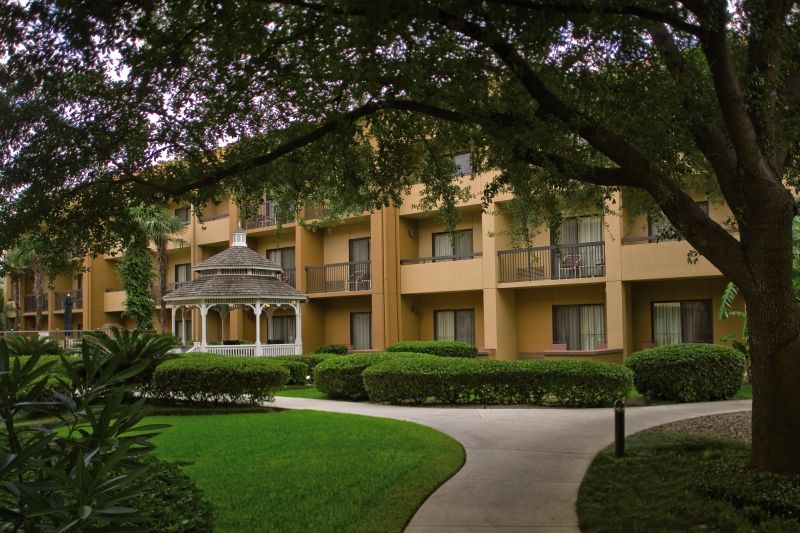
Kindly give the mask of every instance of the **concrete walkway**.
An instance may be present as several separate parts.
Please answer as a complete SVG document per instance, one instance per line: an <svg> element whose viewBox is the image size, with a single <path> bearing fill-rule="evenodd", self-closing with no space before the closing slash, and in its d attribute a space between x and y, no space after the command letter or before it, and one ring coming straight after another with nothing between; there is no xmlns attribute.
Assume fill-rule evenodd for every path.
<svg viewBox="0 0 800 533"><path fill-rule="evenodd" d="M466 463L459 472L432 494L416 513L406 529L407 533L436 533L501 531L505 533L530 532L579 532L575 506L579 485L593 458L599 451L613 442L613 409L483 408L448 408L406 407L279 397L275 405L282 408L321 410L407 420L435 428L460 441L466 450ZM627 409L626 428L629 434L654 426L685 418L751 409L751 401L746 400L631 408Z"/></svg>

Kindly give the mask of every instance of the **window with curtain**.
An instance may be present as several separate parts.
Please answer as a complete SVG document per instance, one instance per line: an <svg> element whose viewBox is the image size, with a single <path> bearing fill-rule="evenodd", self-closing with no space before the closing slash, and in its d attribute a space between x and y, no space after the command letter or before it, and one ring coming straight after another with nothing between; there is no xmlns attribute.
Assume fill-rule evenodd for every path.
<svg viewBox="0 0 800 533"><path fill-rule="evenodd" d="M648 235L654 242L679 240L680 236L677 231L663 214L663 212L648 218ZM695 203L707 216L709 212L709 206L707 201L701 201Z"/></svg>
<svg viewBox="0 0 800 533"><path fill-rule="evenodd" d="M691 301L656 302L652 303L652 331L654 344L659 345L682 343L713 343L713 327L710 300Z"/></svg>
<svg viewBox="0 0 800 533"><path fill-rule="evenodd" d="M189 214L189 207L182 207L174 210L175 217L185 225L188 225L190 221Z"/></svg>
<svg viewBox="0 0 800 533"><path fill-rule="evenodd" d="M592 304L588 305L565 305L553 306L553 344L566 344L567 350L595 350L599 344L605 343L605 316L603 304Z"/></svg>
<svg viewBox="0 0 800 533"><path fill-rule="evenodd" d="M455 340L475 344L475 323L474 310L471 309L467 310L456 310L434 311L434 338L437 340Z"/></svg>
<svg viewBox="0 0 800 533"><path fill-rule="evenodd" d="M457 169L457 175L463 176L472 174L471 156L471 152L465 152L452 156Z"/></svg>
<svg viewBox="0 0 800 533"><path fill-rule="evenodd" d="M295 246L286 247L267 250L266 255L267 258L274 263L283 268L295 268Z"/></svg>
<svg viewBox="0 0 800 533"><path fill-rule="evenodd" d="M273 316L269 333L269 341L273 343L294 343L296 338L296 317L293 315L287 315L285 316Z"/></svg>
<svg viewBox="0 0 800 533"><path fill-rule="evenodd" d="M190 280L190 270L191 266L188 262L183 264L175 264L175 288L179 288L182 284Z"/></svg>
<svg viewBox="0 0 800 533"><path fill-rule="evenodd" d="M349 268L350 283L357 289L368 288L366 284L370 281L370 237L349 240L349 260L351 264Z"/></svg>
<svg viewBox="0 0 800 533"><path fill-rule="evenodd" d="M602 216L598 215L571 217L564 220L556 233L551 235L551 244L558 247L557 253L553 254L553 269L554 277L579 277L603 275L605 263L602 244L592 244L602 242ZM554 239L557 234L558 240Z"/></svg>
<svg viewBox="0 0 800 533"><path fill-rule="evenodd" d="M371 337L371 312L350 313L351 344L354 350L366 350L372 348Z"/></svg>
<svg viewBox="0 0 800 533"><path fill-rule="evenodd" d="M432 257L438 257L472 258L473 253L473 233L472 229L466 229L450 232L434 233L432 236Z"/></svg>

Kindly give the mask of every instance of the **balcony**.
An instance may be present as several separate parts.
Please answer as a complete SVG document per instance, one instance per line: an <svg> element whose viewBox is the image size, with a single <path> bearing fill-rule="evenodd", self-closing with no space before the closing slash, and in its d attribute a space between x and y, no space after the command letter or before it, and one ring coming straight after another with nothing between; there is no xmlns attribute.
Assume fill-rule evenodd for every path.
<svg viewBox="0 0 800 533"><path fill-rule="evenodd" d="M498 251L499 269L499 283L525 282L543 280L579 279L605 276L605 257L604 242L584 243Z"/></svg>
<svg viewBox="0 0 800 533"><path fill-rule="evenodd" d="M282 267L283 273L283 281L292 287L297 288L296 279L296 267Z"/></svg>
<svg viewBox="0 0 800 533"><path fill-rule="evenodd" d="M627 237L622 240L621 253L621 276L623 280L648 280L711 277L722 275L705 257L699 256L691 260L692 247L688 242L681 240L662 240L652 237Z"/></svg>
<svg viewBox="0 0 800 533"><path fill-rule="evenodd" d="M245 230L275 226L279 224L285 224L294 221L295 213L293 209L285 210L281 210L278 206L276 202L269 200L260 204L253 215L247 218L242 220L242 226Z"/></svg>
<svg viewBox="0 0 800 533"><path fill-rule="evenodd" d="M221 215L217 216L204 217L202 220L203 227L198 229L196 236L197 244L201 245L208 244L214 244L228 241L230 237L230 224L228 215Z"/></svg>
<svg viewBox="0 0 800 533"><path fill-rule="evenodd" d="M36 311L36 298L34 294L24 294L24 306L23 308L25 313L32 313ZM48 294L44 293L42 296L42 311L45 312L49 310Z"/></svg>
<svg viewBox="0 0 800 533"><path fill-rule="evenodd" d="M120 312L125 311L125 307L124 303L126 299L126 293L123 289L115 288L108 288L104 294L104 312Z"/></svg>
<svg viewBox="0 0 800 533"><path fill-rule="evenodd" d="M67 293L71 294L73 299L73 309L83 309L82 290L74 290L76 291L58 292L55 293L55 311L64 311L64 303Z"/></svg>
<svg viewBox="0 0 800 533"><path fill-rule="evenodd" d="M482 252L476 252L466 256L442 256L407 259L400 260L401 270L400 279L401 293L406 294L440 293L445 286L448 292L478 290L482 289Z"/></svg>
<svg viewBox="0 0 800 533"><path fill-rule="evenodd" d="M371 261L358 261L321 265L305 266L307 279L307 293L348 292L358 292L371 290Z"/></svg>

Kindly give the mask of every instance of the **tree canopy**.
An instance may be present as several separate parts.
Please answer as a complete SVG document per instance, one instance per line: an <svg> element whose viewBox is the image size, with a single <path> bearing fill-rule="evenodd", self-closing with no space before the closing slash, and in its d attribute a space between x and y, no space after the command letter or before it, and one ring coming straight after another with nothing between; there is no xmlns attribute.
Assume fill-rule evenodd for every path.
<svg viewBox="0 0 800 533"><path fill-rule="evenodd" d="M411 184L424 183L429 200L452 212L458 195L451 153L470 148L475 169L499 169L498 176L486 191L487 201L500 190L514 192L514 216L528 226L559 217L562 197L600 203L620 188L658 207L681 234L740 288L748 303L754 366L754 464L772 469L800 471L800 460L786 452L800 435L800 420L790 421L782 412L800 409L800 395L788 391L800 376L800 312L791 287L791 222L796 206L800 37L797 4L787 0L595 0L413 0L386 2L315 0L252 1L120 0L111 2L33 0L0 6L0 81L0 184L4 193L0 207L0 249L6 249L23 230L46 222L50 231L84 235L87 248L100 252L129 229L128 206L180 198L200 206L224 193L241 200L268 192L286 206L296 200L324 204L335 212L365 210L396 201ZM724 199L731 208L739 238L704 213L691 198L697 192Z"/></svg>

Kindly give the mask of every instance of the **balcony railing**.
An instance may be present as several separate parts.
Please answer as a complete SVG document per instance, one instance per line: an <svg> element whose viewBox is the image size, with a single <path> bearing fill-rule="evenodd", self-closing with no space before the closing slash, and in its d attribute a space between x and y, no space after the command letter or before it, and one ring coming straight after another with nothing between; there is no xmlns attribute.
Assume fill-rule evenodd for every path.
<svg viewBox="0 0 800 533"><path fill-rule="evenodd" d="M34 294L25 294L24 297L24 312L35 312L36 308L36 298ZM47 292L42 295L42 311L48 311L49 305Z"/></svg>
<svg viewBox="0 0 800 533"><path fill-rule="evenodd" d="M296 279L296 267L282 267L283 273L283 281L289 285L293 287L297 288Z"/></svg>
<svg viewBox="0 0 800 533"><path fill-rule="evenodd" d="M452 261L466 260L475 258L482 257L482 252L476 252L466 255L459 255L437 256L417 258L405 259L400 260L401 265L419 264Z"/></svg>
<svg viewBox="0 0 800 533"><path fill-rule="evenodd" d="M83 309L82 290L74 290L76 291L60 292L55 292L55 310L60 311L64 311L64 303L67 293L71 294L73 299L73 309Z"/></svg>
<svg viewBox="0 0 800 533"><path fill-rule="evenodd" d="M605 275L604 242L569 244L522 249L498 251L499 267L499 282L515 282L554 279L568 279L601 277Z"/></svg>
<svg viewBox="0 0 800 533"><path fill-rule="evenodd" d="M279 223L284 224L294 220L295 213L293 209L285 210L281 210L278 206L276 202L270 200L264 202L259 205L255 213L251 216L242 220L243 229L251 229L274 226Z"/></svg>
<svg viewBox="0 0 800 533"><path fill-rule="evenodd" d="M229 218L229 213L221 213L223 214L209 215L205 215L201 217L199 219L201 223L211 222L217 220L223 219L225 218Z"/></svg>
<svg viewBox="0 0 800 533"><path fill-rule="evenodd" d="M370 261L357 261L323 265L305 266L307 279L307 292L312 293L351 291L367 291L371 289L371 276Z"/></svg>

